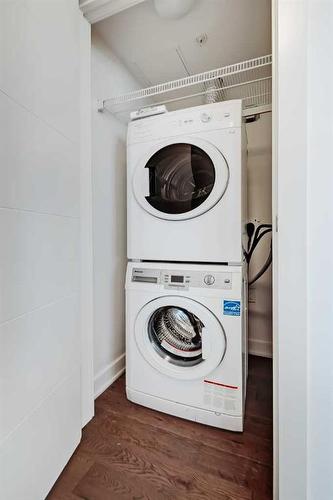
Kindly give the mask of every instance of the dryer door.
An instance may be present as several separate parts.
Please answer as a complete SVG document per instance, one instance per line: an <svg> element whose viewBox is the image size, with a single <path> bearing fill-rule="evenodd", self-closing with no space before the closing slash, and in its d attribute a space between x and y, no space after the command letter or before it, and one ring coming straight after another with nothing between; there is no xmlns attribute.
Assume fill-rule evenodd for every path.
<svg viewBox="0 0 333 500"><path fill-rule="evenodd" d="M133 189L137 202L150 214L159 218L169 220L182 220L197 217L212 208L223 196L227 187L229 176L229 170L226 160L221 152L209 142L194 138L183 138L180 143L175 139L168 140L152 149L137 165L133 179Z"/></svg>
<svg viewBox="0 0 333 500"><path fill-rule="evenodd" d="M203 377L212 371L222 362L226 349L226 338L224 330L220 322L212 312L200 303L188 298L176 296L164 296L151 301L143 307L136 318L135 329L135 336L138 347L142 355L154 368L163 373L176 378L189 380Z"/></svg>

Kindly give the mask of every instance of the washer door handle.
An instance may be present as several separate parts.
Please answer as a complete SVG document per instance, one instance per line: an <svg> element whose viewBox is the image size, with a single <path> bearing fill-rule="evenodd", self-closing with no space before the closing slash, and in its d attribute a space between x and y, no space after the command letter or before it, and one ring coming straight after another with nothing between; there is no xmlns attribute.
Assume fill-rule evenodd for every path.
<svg viewBox="0 0 333 500"><path fill-rule="evenodd" d="M201 340L202 344L202 358L203 360L207 359L210 355L210 343L208 339L208 334L205 327L203 327L202 332L202 336Z"/></svg>

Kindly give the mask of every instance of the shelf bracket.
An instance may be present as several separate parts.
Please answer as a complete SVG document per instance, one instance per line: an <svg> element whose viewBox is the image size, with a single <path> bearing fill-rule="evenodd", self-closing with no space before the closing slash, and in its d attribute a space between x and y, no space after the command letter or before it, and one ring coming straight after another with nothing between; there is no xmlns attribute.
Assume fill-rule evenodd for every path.
<svg viewBox="0 0 333 500"><path fill-rule="evenodd" d="M105 101L101 99L97 100L97 111L99 112L103 112L105 109Z"/></svg>
<svg viewBox="0 0 333 500"><path fill-rule="evenodd" d="M267 113L272 111L272 106L273 105L269 104L267 105L257 106L252 108L244 109L243 112L243 117L245 118L245 122L247 123L251 123L258 120L259 119L261 114Z"/></svg>

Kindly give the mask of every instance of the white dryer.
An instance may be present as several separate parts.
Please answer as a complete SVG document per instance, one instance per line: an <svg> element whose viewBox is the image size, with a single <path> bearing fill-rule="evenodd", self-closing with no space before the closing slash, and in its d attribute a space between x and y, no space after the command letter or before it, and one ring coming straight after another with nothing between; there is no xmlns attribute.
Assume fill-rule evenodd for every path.
<svg viewBox="0 0 333 500"><path fill-rule="evenodd" d="M128 258L138 260L205 262L239 264L243 261L243 248L246 242L247 199L246 194L246 135L242 115L242 100L234 100L189 108L131 122L128 128L127 150L128 180Z"/></svg>
<svg viewBox="0 0 333 500"><path fill-rule="evenodd" d="M126 322L126 388L128 400L163 412L209 425L235 431L242 431L246 389L247 365L247 323L246 270L244 266L221 266L186 264L136 263L130 262L127 269L126 288L127 317Z"/></svg>

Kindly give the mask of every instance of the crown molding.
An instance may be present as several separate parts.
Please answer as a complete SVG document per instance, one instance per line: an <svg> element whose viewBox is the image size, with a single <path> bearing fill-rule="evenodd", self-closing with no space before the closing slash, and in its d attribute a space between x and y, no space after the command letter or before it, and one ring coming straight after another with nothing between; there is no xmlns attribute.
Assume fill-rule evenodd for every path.
<svg viewBox="0 0 333 500"><path fill-rule="evenodd" d="M79 3L80 8L84 15L87 20L92 24L111 16L145 1L146 0L80 0Z"/></svg>

